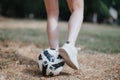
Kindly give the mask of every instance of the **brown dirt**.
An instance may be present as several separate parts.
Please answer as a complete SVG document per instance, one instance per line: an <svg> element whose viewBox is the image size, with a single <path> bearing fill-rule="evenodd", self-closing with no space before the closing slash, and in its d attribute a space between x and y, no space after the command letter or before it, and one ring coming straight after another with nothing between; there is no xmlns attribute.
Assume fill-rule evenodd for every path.
<svg viewBox="0 0 120 80"><path fill-rule="evenodd" d="M35 29L36 28L45 29L46 23L47 22L39 20L35 20L21 19L23 20L17 19L13 19L9 18L11 19L7 18L0 18L0 28L14 28L12 29L17 28L30 28Z"/></svg>
<svg viewBox="0 0 120 80"><path fill-rule="evenodd" d="M65 65L63 70L60 74L60 75L53 77L43 77L40 72L36 61L38 53L42 52L42 48L33 44L21 43L16 42L12 42L8 41L10 42L0 42L0 80L120 80L120 54L107 54L95 52L94 51L86 50L83 46L82 51L79 52L78 57L79 62L80 66L80 70L76 71ZM0 28L38 28L45 29L45 27L41 27L46 25L46 23L45 21L27 20L16 20L12 19L0 18ZM89 27L88 26L88 22L87 24L83 24L83 30L84 28L88 28L90 27L94 25L89 24ZM62 25L64 27L68 26L67 25L65 22L61 22L60 25ZM100 26L99 28L101 28Z"/></svg>
<svg viewBox="0 0 120 80"><path fill-rule="evenodd" d="M120 54L105 54L101 53L101 54L96 52L90 51L85 51L83 48L83 50L79 52L78 58L80 66L80 70L76 71L72 69L66 65L65 65L64 69L60 74L60 75L53 77L43 77L41 74L37 65L36 59L39 52L40 53L41 51L42 50L35 45L31 44L18 43L12 42L1 42L0 45L0 80L120 80Z"/></svg>

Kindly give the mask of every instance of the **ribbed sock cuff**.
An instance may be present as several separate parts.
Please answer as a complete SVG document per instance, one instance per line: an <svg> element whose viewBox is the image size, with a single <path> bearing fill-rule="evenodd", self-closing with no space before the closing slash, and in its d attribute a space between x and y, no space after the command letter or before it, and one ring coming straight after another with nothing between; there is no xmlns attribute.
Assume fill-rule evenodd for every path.
<svg viewBox="0 0 120 80"><path fill-rule="evenodd" d="M57 50L54 48L49 48L52 50Z"/></svg>

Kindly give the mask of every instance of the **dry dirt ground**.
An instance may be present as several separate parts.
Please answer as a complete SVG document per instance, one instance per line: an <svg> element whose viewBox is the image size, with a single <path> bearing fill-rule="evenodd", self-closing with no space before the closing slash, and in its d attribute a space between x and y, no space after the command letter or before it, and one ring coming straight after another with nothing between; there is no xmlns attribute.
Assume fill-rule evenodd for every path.
<svg viewBox="0 0 120 80"><path fill-rule="evenodd" d="M7 42L0 42L0 80L120 80L120 54L108 54L100 53L83 49L79 52L78 57L79 62L80 66L80 70L76 71L70 68L66 65L65 65L63 70L60 74L60 75L53 77L43 77L40 72L36 61L38 53L42 52L42 48L37 46L33 44L30 44L18 42L5 41ZM29 20L27 25L26 23L26 27L28 27L28 28L34 23L38 24L38 26L42 25L45 26L45 22L41 22L43 23L41 24L38 22L29 22ZM5 26L6 24L6 28L11 25L12 26L12 20L10 24L10 22L1 22L0 27ZM18 21L18 23L17 27L22 27L22 25L25 25L24 21L22 22ZM12 28L16 28L16 26L14 24ZM17 23L16 19L15 21L17 25ZM64 24L63 22L62 24Z"/></svg>

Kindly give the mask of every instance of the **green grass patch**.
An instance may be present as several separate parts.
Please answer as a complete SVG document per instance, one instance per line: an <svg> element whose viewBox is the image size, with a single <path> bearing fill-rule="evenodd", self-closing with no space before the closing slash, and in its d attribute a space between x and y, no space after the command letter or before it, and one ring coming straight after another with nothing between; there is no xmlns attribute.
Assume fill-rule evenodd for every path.
<svg viewBox="0 0 120 80"><path fill-rule="evenodd" d="M84 30L80 32L80 36L78 38L77 44L81 44L86 46L88 48L92 50L101 52L106 53L120 53L120 29L115 29L111 30L107 29L108 30L99 30L98 32L92 31L88 31Z"/></svg>
<svg viewBox="0 0 120 80"><path fill-rule="evenodd" d="M43 46L49 45L48 44L47 36L44 30L36 29L0 29L0 41L14 41L18 42L31 43Z"/></svg>
<svg viewBox="0 0 120 80"><path fill-rule="evenodd" d="M120 28L110 28L112 27L108 28L108 27L104 29L97 29L97 28L93 30L86 29L82 29L80 32L79 36L77 40L77 45L82 45L87 47L85 48L91 49L89 50L97 51L105 53L120 53ZM44 46L48 46L48 42L47 35L45 30L37 29L0 29L0 41L13 41L29 43L33 43L44 47ZM66 30L64 30L60 32L60 45L62 45L66 40Z"/></svg>

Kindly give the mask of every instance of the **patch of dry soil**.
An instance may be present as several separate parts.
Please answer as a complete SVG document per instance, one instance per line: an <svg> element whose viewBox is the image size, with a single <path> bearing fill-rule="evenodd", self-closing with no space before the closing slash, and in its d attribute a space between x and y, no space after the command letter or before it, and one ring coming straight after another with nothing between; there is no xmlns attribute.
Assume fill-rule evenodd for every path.
<svg viewBox="0 0 120 80"><path fill-rule="evenodd" d="M94 52L92 52L91 50L92 54L90 54L90 51L88 51L87 52L84 48L83 50L79 52L78 57L79 62L80 66L80 70L76 71L72 69L66 65L65 65L63 70L60 74L60 75L53 77L43 77L40 72L36 61L38 53L39 53L43 50L41 48L33 44L28 44L12 42L0 42L0 80L120 80L120 54L106 54Z"/></svg>

